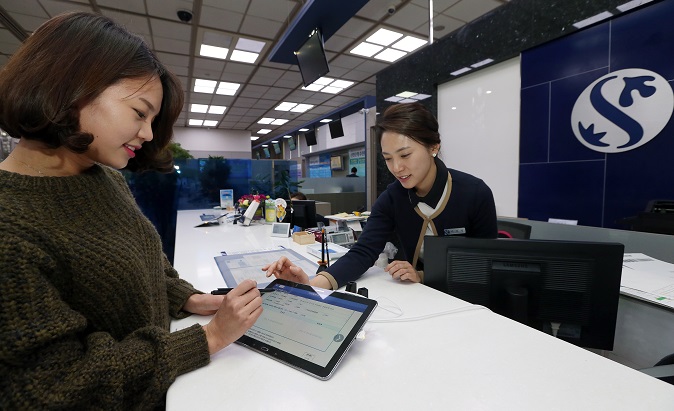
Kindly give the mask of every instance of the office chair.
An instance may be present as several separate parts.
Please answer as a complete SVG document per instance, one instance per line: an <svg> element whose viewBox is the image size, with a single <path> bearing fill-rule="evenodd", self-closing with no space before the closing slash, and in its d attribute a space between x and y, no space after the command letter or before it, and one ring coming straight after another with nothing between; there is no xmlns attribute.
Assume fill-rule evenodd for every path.
<svg viewBox="0 0 674 411"><path fill-rule="evenodd" d="M639 370L646 374L659 379L670 384L674 384L674 354L670 354L662 359L652 367Z"/></svg>
<svg viewBox="0 0 674 411"><path fill-rule="evenodd" d="M497 220L498 238L508 238L525 239L529 239L530 237L532 227L526 224L511 222L513 221Z"/></svg>

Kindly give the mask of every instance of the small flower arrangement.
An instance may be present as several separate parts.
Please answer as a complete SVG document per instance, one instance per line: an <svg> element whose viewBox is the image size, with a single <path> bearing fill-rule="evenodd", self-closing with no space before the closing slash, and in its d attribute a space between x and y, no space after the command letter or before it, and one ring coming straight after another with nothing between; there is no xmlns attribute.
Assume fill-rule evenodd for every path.
<svg viewBox="0 0 674 411"><path fill-rule="evenodd" d="M258 220L264 218L264 214L265 202L270 197L262 194L245 194L238 200L237 207L240 213L243 214L250 204L255 201L259 203L258 207L253 218L254 220Z"/></svg>
<svg viewBox="0 0 674 411"><path fill-rule="evenodd" d="M242 207L247 207L253 201L257 201L261 203L262 203L262 201L267 199L270 197L260 194L244 194L238 201L239 206Z"/></svg>

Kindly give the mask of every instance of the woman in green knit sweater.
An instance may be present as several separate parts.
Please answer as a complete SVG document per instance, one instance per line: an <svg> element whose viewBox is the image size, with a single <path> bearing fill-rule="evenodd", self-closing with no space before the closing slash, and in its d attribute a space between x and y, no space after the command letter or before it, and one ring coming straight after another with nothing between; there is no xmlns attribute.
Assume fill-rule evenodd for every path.
<svg viewBox="0 0 674 411"><path fill-rule="evenodd" d="M159 235L138 208L118 169L170 171L172 161L166 148L172 136L172 127L183 106L183 93L178 79L163 67L143 41L106 17L85 13L70 13L51 18L31 35L0 72L0 127L21 141L0 166L0 376L0 409L151 409L162 406L167 389L177 376L208 364L210 356L239 338L262 313L260 294L252 280L243 283L225 297L201 293L180 278L163 254ZM191 314L215 315L208 324L169 333L170 320Z"/></svg>

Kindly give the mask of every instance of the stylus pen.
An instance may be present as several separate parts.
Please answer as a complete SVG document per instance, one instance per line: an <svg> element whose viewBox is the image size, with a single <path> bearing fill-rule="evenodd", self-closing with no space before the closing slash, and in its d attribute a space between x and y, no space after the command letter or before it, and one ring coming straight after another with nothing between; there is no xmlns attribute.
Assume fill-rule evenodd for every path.
<svg viewBox="0 0 674 411"><path fill-rule="evenodd" d="M210 292L213 295L224 295L228 293L234 289L232 288L219 288ZM274 289L258 289L261 294L265 294L271 292L276 290Z"/></svg>

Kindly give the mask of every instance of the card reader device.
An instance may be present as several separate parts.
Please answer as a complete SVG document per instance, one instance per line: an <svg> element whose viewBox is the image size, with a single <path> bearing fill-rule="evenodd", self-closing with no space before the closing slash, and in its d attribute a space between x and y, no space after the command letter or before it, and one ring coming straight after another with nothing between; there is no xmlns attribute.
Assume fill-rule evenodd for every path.
<svg viewBox="0 0 674 411"><path fill-rule="evenodd" d="M355 242L354 234L350 229L349 231L330 233L326 233L327 241L339 245L350 244Z"/></svg>

